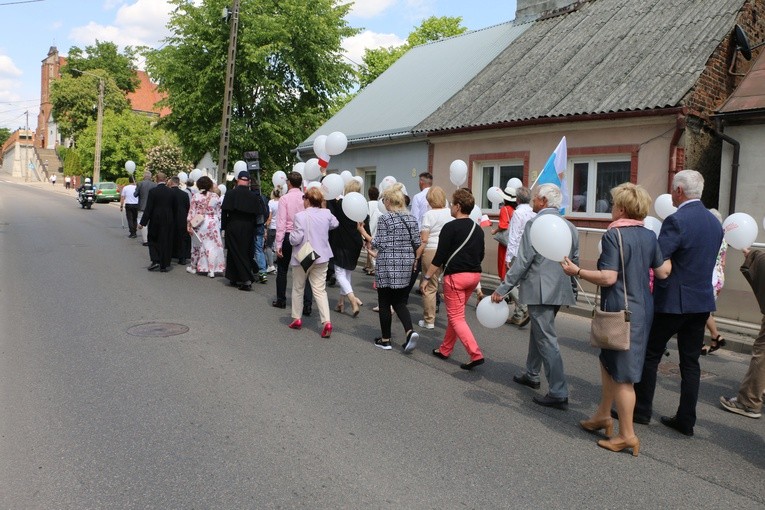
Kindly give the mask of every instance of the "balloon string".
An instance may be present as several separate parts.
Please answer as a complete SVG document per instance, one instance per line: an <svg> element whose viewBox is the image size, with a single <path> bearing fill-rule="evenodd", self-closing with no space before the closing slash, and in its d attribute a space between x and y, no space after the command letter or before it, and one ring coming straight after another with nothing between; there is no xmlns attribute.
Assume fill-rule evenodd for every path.
<svg viewBox="0 0 765 510"><path fill-rule="evenodd" d="M575 278L576 283L580 290L582 295L584 296L588 304L588 306L593 307L594 305L589 299L586 294L579 280L579 278Z"/></svg>

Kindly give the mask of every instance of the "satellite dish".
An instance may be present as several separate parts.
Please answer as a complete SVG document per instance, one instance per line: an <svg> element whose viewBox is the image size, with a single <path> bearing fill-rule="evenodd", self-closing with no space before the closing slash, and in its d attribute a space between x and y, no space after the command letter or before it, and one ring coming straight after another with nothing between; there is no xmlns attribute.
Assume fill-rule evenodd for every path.
<svg viewBox="0 0 765 510"><path fill-rule="evenodd" d="M734 29L733 38L736 45L736 50L740 52L745 59L745 60L750 61L752 57L752 49L747 38L746 34L740 25L736 24Z"/></svg>

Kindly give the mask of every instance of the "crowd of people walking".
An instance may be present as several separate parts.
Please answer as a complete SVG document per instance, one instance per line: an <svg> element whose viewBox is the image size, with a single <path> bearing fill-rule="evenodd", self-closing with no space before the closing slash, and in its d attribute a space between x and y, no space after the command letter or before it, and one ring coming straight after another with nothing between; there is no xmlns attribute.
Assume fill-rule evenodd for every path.
<svg viewBox="0 0 765 510"><path fill-rule="evenodd" d="M422 297L421 329L434 330L441 296L446 309L446 326L441 343L431 354L442 359L450 358L459 339L470 359L459 367L471 371L487 359L466 319L466 306L480 284L485 248L484 231L471 215L477 202L470 191L460 187L448 197L427 172L420 175L420 190L410 202L401 183L390 184L380 194L375 186L369 189L369 213L363 222L348 217L342 196L362 191L357 180L348 181L340 198L326 201L320 187L304 187L301 173L287 173L287 193L274 190L268 203L246 170L237 175L237 186L223 194L209 177L200 178L193 189L180 190L178 178L146 174L140 184L124 187L122 203L131 226L130 237L146 230L152 271L167 272L174 257L190 272L214 277L223 274L232 287L249 292L255 282L266 283L266 274L276 272L274 308L287 309L287 274L292 271L289 328L299 331L315 306L318 311L321 338L330 338L333 330L327 285L332 268L339 288L335 312L358 317L362 304L354 289L353 276L364 247L368 255L364 271L374 276L380 332L369 341L382 350L392 350L394 313L401 325L403 353L412 353L419 341L408 299L416 285ZM530 323L528 351L524 369L511 378L518 384L539 391L543 372L548 384L547 393L533 396L535 404L561 410L568 409L569 390L554 320L562 307L577 304L578 278L601 288L600 309L607 312L624 311L629 324L630 342L627 350L600 349L601 400L591 417L579 423L584 430L606 434L596 444L611 451L631 450L636 457L641 447L633 423L648 424L652 418L658 366L670 337L677 336L682 385L676 414L659 418L662 424L687 436L693 436L700 379L699 357L722 346L719 332L710 347L704 347L704 334L719 291L720 265L726 250L721 223L700 201L704 183L701 173L685 169L675 175L670 189L677 211L665 219L658 237L643 225L652 199L640 185L625 183L612 188L611 222L601 241L602 251L594 269L580 267L578 234L574 225L563 219L571 234L571 247L561 263L544 257L535 247L530 233L536 221L548 215L558 215L563 203L562 191L553 184L505 189L500 226L491 233L504 235L500 262L505 275L490 300L515 302L515 312L508 322L522 328ZM765 254L747 249L744 271L763 310L763 327L755 344L750 370L736 397L720 397L722 408L747 417L760 418L765 381L763 354L765 338Z"/></svg>

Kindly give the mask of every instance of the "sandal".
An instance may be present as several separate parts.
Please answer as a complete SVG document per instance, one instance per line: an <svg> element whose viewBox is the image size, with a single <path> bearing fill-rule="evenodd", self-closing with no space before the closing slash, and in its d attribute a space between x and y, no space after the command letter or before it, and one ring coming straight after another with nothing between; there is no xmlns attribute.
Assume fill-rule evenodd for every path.
<svg viewBox="0 0 765 510"><path fill-rule="evenodd" d="M709 346L703 346L700 354L705 356L713 352L726 345L726 341L719 333L715 338L711 339L711 342Z"/></svg>

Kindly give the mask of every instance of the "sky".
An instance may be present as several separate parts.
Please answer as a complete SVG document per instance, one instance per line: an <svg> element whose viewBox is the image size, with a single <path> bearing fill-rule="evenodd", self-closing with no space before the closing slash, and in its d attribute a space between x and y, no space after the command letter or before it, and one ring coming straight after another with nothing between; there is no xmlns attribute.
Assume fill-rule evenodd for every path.
<svg viewBox="0 0 765 510"><path fill-rule="evenodd" d="M97 40L114 42L122 49L125 45L158 47L168 33L165 27L168 17L169 7L165 0L0 0L0 19L3 29L0 35L0 126L13 130L25 127L28 111L30 129L35 129L39 110L41 62L46 56L51 46L56 46L60 54L65 56L73 45L83 49ZM365 48L394 46L403 43L407 36L422 20L432 16L461 16L465 27L472 30L483 28L514 19L517 0L481 0L469 2L465 0L356 0L348 19L350 26L363 29L360 34L343 42L347 57L354 62L360 62Z"/></svg>

